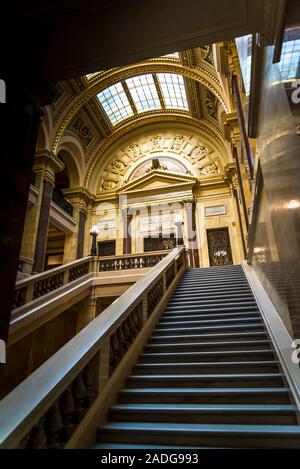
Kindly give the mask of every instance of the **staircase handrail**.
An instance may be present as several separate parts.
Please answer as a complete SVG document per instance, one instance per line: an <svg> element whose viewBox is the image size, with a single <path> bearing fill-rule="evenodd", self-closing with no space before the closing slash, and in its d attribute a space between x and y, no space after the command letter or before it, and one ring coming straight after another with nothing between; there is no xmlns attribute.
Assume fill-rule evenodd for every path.
<svg viewBox="0 0 300 469"><path fill-rule="evenodd" d="M34 448L37 440L43 442L50 438L46 446L41 447L59 447L59 441L55 446L50 442L55 439L51 432L56 428L52 421L59 422L58 412L65 416L69 407L64 408L62 403L72 392L77 414L82 407L88 407L99 394L116 369L150 317L157 309L168 291L185 268L186 258L184 245L174 249L142 278L133 285L122 295L26 379L21 383L0 402L1 423L0 428L0 447L4 448L23 447L30 447L30 441L35 440ZM81 395L84 388L87 395Z"/></svg>

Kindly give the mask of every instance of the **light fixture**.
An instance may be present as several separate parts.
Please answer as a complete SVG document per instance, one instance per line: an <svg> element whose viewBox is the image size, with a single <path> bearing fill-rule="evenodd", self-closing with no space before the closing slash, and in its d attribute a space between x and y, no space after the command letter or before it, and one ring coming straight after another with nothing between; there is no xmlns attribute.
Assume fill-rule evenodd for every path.
<svg viewBox="0 0 300 469"><path fill-rule="evenodd" d="M179 214L178 213L175 217L175 224L183 224L183 220L181 215Z"/></svg>
<svg viewBox="0 0 300 469"><path fill-rule="evenodd" d="M287 209L296 209L300 208L300 201L298 200L293 199L291 200L287 203Z"/></svg>
<svg viewBox="0 0 300 469"><path fill-rule="evenodd" d="M97 254L97 248L96 239L99 233L99 229L97 225L93 225L90 231L90 235L92 236L92 240L91 251L90 255L92 256L96 256Z"/></svg>

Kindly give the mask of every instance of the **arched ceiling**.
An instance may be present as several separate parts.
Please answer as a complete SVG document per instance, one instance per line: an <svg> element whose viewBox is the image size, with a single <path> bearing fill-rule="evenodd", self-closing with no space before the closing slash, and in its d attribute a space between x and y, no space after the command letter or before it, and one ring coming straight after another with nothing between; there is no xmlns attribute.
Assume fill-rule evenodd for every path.
<svg viewBox="0 0 300 469"><path fill-rule="evenodd" d="M216 61L216 47L204 46L199 48L152 59L140 63L108 70L60 83L57 87L58 95L56 102L47 110L43 124L45 136L43 140L49 142L48 150L56 154L63 149L74 158L77 174L73 179L94 194L104 190L109 190L109 186L116 186L99 175L105 170L108 159L114 158L113 152L120 148L126 139L145 131L151 126L155 126L163 131L172 128L177 128L173 138L190 133L194 147L205 145L215 157L207 161L206 165L214 164L218 160L218 171L222 171L223 165L231 160L230 150L224 137L222 125L222 115L232 111L230 98L215 66ZM200 167L196 167L195 176L200 177ZM157 137L160 133L155 130ZM182 154L183 158L189 157Z"/></svg>
<svg viewBox="0 0 300 469"><path fill-rule="evenodd" d="M133 120L138 119L142 113L135 113L125 120L113 126L103 111L96 96L115 83L125 83L129 79L146 74L156 78L158 74L168 73L183 77L187 94L189 109L180 111L199 119L211 118L207 110L211 111L220 105L225 112L230 112L230 103L222 87L213 64L211 49L199 48L192 51L187 51L180 53L180 59L172 57L161 57L125 67L117 68L98 73L73 81L70 94L63 92L64 98L56 108L53 131L51 136L50 151L56 152L61 138L65 130L71 127L82 112L90 114L97 113L101 115L102 125L102 134L106 137L114 131L113 127L129 124ZM170 114L171 110L163 106L163 109L151 110L152 115L156 112ZM218 125L217 119L214 124Z"/></svg>

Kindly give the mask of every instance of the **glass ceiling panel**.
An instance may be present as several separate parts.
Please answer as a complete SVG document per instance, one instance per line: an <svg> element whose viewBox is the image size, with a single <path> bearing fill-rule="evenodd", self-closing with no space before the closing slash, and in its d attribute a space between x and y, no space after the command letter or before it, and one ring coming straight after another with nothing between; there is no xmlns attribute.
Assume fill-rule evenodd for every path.
<svg viewBox="0 0 300 469"><path fill-rule="evenodd" d="M281 73L281 77L283 81L293 80L300 77L300 38L296 39L285 42L283 42L281 55L281 59L279 64L279 68Z"/></svg>
<svg viewBox="0 0 300 469"><path fill-rule="evenodd" d="M188 105L183 77L181 75L165 73L158 73L157 76L160 86L166 107L171 108L188 109Z"/></svg>
<svg viewBox="0 0 300 469"><path fill-rule="evenodd" d="M153 109L160 109L161 107L159 98L153 78L151 74L144 75L138 76L125 80L135 105L137 112L141 112Z"/></svg>
<svg viewBox="0 0 300 469"><path fill-rule="evenodd" d="M109 118L112 124L115 125L121 121L135 114L134 113L121 83L120 82L111 86L100 92L97 96L105 112Z"/></svg>

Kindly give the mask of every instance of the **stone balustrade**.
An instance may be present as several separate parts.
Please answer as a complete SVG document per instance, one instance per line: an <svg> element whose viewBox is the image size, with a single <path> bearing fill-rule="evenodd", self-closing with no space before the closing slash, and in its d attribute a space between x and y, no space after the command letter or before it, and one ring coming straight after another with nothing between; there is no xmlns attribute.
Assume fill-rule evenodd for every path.
<svg viewBox="0 0 300 469"><path fill-rule="evenodd" d="M84 328L61 349L3 399L0 404L1 425L0 434L0 448L63 448L72 436L95 401L107 387L114 376L139 337L147 335L150 322L156 320L156 316L164 306L164 302L174 289L176 284L186 267L186 249L182 246L174 249L157 264L156 269L152 269L142 278L133 285L111 305ZM80 260L75 268L74 263L43 274L44 288L57 288L61 281L68 281L77 275L83 275L93 268L94 257ZM19 288L27 288L35 284L30 282Z"/></svg>

